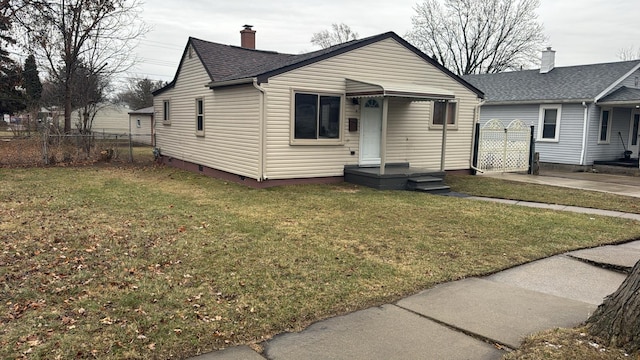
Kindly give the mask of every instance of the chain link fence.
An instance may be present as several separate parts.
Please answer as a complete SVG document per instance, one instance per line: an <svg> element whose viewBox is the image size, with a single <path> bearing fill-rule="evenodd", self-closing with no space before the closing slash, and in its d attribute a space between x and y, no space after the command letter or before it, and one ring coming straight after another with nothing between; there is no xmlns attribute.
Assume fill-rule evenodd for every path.
<svg viewBox="0 0 640 360"><path fill-rule="evenodd" d="M36 130L30 130L0 129L0 166L25 166L56 165L104 162L152 162L154 158L152 134L120 132L96 131L87 134L75 133L66 134L49 127L43 127Z"/></svg>

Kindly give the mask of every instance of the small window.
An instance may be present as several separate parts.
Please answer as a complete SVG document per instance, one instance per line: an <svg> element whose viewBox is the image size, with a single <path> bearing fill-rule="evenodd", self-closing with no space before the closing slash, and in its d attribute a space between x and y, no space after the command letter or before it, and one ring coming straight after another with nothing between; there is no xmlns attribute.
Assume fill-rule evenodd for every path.
<svg viewBox="0 0 640 360"><path fill-rule="evenodd" d="M163 123L168 124L170 123L170 103L168 100L164 100L166 101L163 101Z"/></svg>
<svg viewBox="0 0 640 360"><path fill-rule="evenodd" d="M139 128L141 127L141 122L140 118L137 118L136 121L136 127Z"/></svg>
<svg viewBox="0 0 640 360"><path fill-rule="evenodd" d="M544 105L540 107L540 110L538 132L538 141L543 141L556 142L559 140L559 136L561 113L561 105Z"/></svg>
<svg viewBox="0 0 640 360"><path fill-rule="evenodd" d="M299 140L340 140L341 133L342 113L342 96L334 95L328 95L309 93L295 93L294 98L293 131L293 141Z"/></svg>
<svg viewBox="0 0 640 360"><path fill-rule="evenodd" d="M601 112L598 143L604 144L608 144L610 142L611 124L611 117L612 111L609 109L603 109Z"/></svg>
<svg viewBox="0 0 640 360"><path fill-rule="evenodd" d="M198 98L200 99L196 99L196 134L199 135L204 135L204 102L202 98Z"/></svg>
<svg viewBox="0 0 640 360"><path fill-rule="evenodd" d="M432 125L442 126L444 122L445 110L445 105L448 105L447 112L447 124L448 128L455 127L457 120L457 102L443 102L437 101L433 103L433 108Z"/></svg>

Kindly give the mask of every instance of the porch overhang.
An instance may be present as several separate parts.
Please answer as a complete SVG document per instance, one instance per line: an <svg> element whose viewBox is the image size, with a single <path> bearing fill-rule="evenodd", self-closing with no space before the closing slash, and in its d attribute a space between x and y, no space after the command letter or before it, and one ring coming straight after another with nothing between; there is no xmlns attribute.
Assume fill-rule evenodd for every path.
<svg viewBox="0 0 640 360"><path fill-rule="evenodd" d="M374 80L352 79L346 78L346 97L351 98L376 97L386 97L406 98L415 101L436 101L451 100L455 99L455 94L451 91L439 88L413 83L405 83Z"/></svg>
<svg viewBox="0 0 640 360"><path fill-rule="evenodd" d="M640 106L640 89L631 88L624 86L621 87L610 94L598 100L597 103L600 106L609 106L613 107L617 106L622 107L635 107Z"/></svg>

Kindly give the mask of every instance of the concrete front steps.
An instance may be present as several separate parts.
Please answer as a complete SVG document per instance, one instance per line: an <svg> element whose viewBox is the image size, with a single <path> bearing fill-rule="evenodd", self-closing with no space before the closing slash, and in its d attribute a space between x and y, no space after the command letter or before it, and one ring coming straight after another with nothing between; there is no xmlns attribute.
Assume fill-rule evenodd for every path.
<svg viewBox="0 0 640 360"><path fill-rule="evenodd" d="M444 184L444 179L440 177L428 176L421 176L407 179L407 190L426 192L436 194L448 193L450 190L450 186Z"/></svg>

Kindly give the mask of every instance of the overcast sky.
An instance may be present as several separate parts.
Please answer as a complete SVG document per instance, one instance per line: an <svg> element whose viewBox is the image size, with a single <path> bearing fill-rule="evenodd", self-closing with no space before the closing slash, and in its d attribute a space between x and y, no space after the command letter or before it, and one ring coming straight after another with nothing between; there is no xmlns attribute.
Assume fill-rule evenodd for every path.
<svg viewBox="0 0 640 360"><path fill-rule="evenodd" d="M332 23L344 23L350 26L361 38L391 31L403 37L411 28L411 18L415 13L414 6L422 0L369 0L365 1L343 0L326 0L314 3L301 0L264 0L260 1L240 0L233 1L223 0L146 0L141 17L152 29L141 42L137 54L141 61L128 76L135 77L169 80L173 78L183 50L189 36L224 44L239 45L241 25L250 24L256 32L256 48L294 54L315 50L310 40L313 33L330 28ZM640 47L640 0L542 0L538 13L548 40L546 44L556 50L556 66L563 66L618 61L617 53L621 48Z"/></svg>

